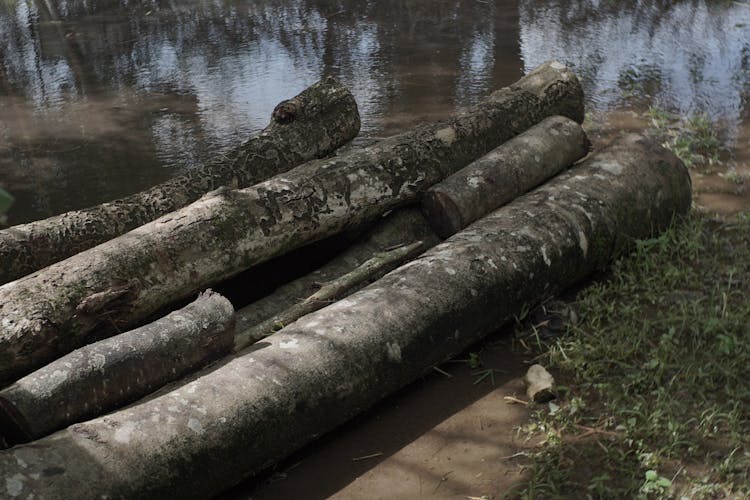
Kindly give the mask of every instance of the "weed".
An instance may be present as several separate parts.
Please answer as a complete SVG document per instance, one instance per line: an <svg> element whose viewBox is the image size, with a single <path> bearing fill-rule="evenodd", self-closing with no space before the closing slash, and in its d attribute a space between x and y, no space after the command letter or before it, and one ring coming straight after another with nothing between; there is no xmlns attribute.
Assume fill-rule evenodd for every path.
<svg viewBox="0 0 750 500"><path fill-rule="evenodd" d="M658 107L653 106L645 113L651 124L650 133L658 137L663 141L663 145L675 153L688 167L703 166L708 166L722 163L722 156L727 150L720 136L718 125L705 114L699 113L684 119Z"/></svg>
<svg viewBox="0 0 750 500"><path fill-rule="evenodd" d="M750 387L747 382L750 359L750 254L750 216L733 223L718 223L694 216L657 238L637 242L633 254L616 262L609 276L579 293L574 304L580 321L568 324L568 333L541 352L542 361L568 389L569 399L557 402L554 412L545 407L537 413L532 432L545 434L547 444L535 458L524 498L588 497L595 498L661 498L684 495L692 498L724 492L739 495L750 494Z"/></svg>

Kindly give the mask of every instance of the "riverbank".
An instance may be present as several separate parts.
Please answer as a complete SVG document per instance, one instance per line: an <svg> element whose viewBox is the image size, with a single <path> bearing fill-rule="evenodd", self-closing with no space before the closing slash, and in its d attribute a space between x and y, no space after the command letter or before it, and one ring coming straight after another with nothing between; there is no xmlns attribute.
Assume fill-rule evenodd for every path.
<svg viewBox="0 0 750 500"><path fill-rule="evenodd" d="M376 499L389 498L578 498L584 491L596 497L615 498L639 496L709 498L748 494L748 442L750 393L741 388L750 356L747 343L750 308L744 299L750 291L750 215L721 205L701 206L701 177L725 179L730 168L746 168L741 151L724 149L720 140L713 150L688 147L687 151L718 159L693 165L694 213L660 238L641 242L634 253L618 261L611 270L581 290L549 305L546 313L535 312L519 322L514 332L506 329L470 349L460 360L437 367L432 375L379 404L375 409L287 460L265 476L232 491L226 498L291 498L304 492L307 498ZM526 405L522 377L531 362L542 362L566 389L549 405ZM607 124L639 132L648 124L667 141L688 121L678 119L657 129L649 120L653 110L648 115L625 111L610 122L588 123L591 136L600 145L615 134ZM712 137L708 128L700 138ZM628 126L622 116L633 118Z"/></svg>

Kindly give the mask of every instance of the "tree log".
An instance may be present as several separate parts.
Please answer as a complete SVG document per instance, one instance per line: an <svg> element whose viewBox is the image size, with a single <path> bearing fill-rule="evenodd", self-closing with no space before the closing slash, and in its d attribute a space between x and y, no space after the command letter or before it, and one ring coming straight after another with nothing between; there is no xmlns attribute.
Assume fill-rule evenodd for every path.
<svg viewBox="0 0 750 500"><path fill-rule="evenodd" d="M322 284L316 292L268 319L242 332L242 336L235 341L235 350L239 350L269 335L304 316L336 301L371 282L376 280L405 262L415 257L428 248L428 244L420 240L410 244L405 244L389 250L377 253L369 259L348 273Z"/></svg>
<svg viewBox="0 0 750 500"><path fill-rule="evenodd" d="M205 498L267 467L294 450L360 412L513 318L521 309L592 274L633 243L633 238L650 237L690 209L691 183L685 166L673 155L651 140L630 136L489 215L419 257L345 299L301 319L218 366L194 376L183 385L105 417L75 425L39 441L0 452L0 474L16 495L63 496L82 499L100 496Z"/></svg>
<svg viewBox="0 0 750 500"><path fill-rule="evenodd" d="M583 117L582 88L574 74L558 62L544 64L511 87L498 91L469 111L445 123L426 125L340 157L310 162L244 190L219 189L188 206L112 240L31 275L0 287L0 386L94 339L113 334L113 325L124 329L168 304L273 257L355 226L373 221L387 210L415 201L424 190L549 115L564 113L579 120Z"/></svg>
<svg viewBox="0 0 750 500"><path fill-rule="evenodd" d="M303 303L306 313L312 312L309 308L314 304L316 310L328 305L307 300L317 294L324 285L329 284L336 288L335 284L348 281L352 285L344 292L340 288L336 294L338 299L368 284L397 266L386 258L386 264L378 266L374 276L360 276L353 285L350 279L357 276L357 270L364 271L369 267L368 263L379 254L387 254L390 249L401 250L421 242L422 251L437 244L440 240L434 233L418 208L409 206L398 209L386 216L356 242L318 269L280 287L269 295L236 311L236 322L235 350L240 350L250 344L263 338L276 329L275 325L281 323L285 325L292 322L288 319L297 315L292 312L298 311Z"/></svg>
<svg viewBox="0 0 750 500"><path fill-rule="evenodd" d="M248 187L306 161L326 156L338 147L355 137L359 130L360 124L356 102L350 92L335 79L330 77L313 85L292 99L280 103L274 111L271 122L264 130L218 160L202 168L193 170L144 191L116 200L85 209L71 211L39 221L16 226L0 231L0 284L13 280L116 237L193 202L206 193L221 186L240 188Z"/></svg>
<svg viewBox="0 0 750 500"><path fill-rule="evenodd" d="M238 311L237 332L235 350L239 350L303 316L326 305L325 300L334 299L338 300L364 286L375 274L379 277L394 268L399 256L388 253L388 248L401 246L393 252L400 254L404 249L404 245L413 246L420 240L422 251L438 243L432 229L444 236L451 235L475 220L533 188L575 162L588 152L589 143L584 131L579 124L565 117L555 116L546 119L519 135L502 144L492 151L428 190L421 201L428 220L409 209L400 210L378 224L362 243L355 245L321 269L284 286L272 294ZM323 283L319 291L315 289Z"/></svg>
<svg viewBox="0 0 750 500"><path fill-rule="evenodd" d="M143 327L83 347L28 375L0 392L0 430L10 445L36 439L73 423L97 416L131 402L229 353L232 349L234 336L234 310L230 302L219 294L207 291L187 306Z"/></svg>
<svg viewBox="0 0 750 500"><path fill-rule="evenodd" d="M444 239L456 233L476 220L557 174L587 154L590 144L585 133L579 124L565 117L556 116L548 118L516 137L499 146L491 152L429 189L422 198L422 207L435 232Z"/></svg>

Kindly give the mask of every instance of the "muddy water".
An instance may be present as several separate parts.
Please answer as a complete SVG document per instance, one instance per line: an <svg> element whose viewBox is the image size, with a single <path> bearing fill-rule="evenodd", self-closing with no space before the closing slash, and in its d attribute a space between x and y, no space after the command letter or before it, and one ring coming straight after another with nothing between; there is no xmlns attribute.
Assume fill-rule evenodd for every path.
<svg viewBox="0 0 750 500"><path fill-rule="evenodd" d="M520 1L437 0L429 2L392 0L152 1L8 0L0 3L0 185L17 197L8 222L19 223L131 193L195 166L266 125L272 106L329 73L339 77L354 91L363 115L362 141L391 134L420 121L439 118L510 82L546 59L555 58L572 65L585 82L590 111L641 110L652 103L687 114L703 110L720 123L729 141L745 152L748 139L748 73L750 69L750 4L741 2L602 2L590 0Z"/></svg>

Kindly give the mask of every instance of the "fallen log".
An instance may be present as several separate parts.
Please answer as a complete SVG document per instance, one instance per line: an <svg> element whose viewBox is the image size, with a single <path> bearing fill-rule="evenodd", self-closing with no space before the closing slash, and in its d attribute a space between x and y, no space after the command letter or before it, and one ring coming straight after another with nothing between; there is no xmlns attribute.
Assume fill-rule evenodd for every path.
<svg viewBox="0 0 750 500"><path fill-rule="evenodd" d="M264 130L218 160L202 168L195 169L144 191L116 200L81 210L74 210L42 220L16 226L0 231L0 284L14 280L65 258L109 240L195 201L206 193L221 186L240 188L248 187L306 161L326 156L338 147L355 137L359 130L360 124L356 102L350 92L334 78L327 78L308 88L294 98L279 104L274 111L271 122Z"/></svg>
<svg viewBox="0 0 750 500"><path fill-rule="evenodd" d="M190 378L185 384L110 415L73 426L30 445L21 445L0 453L0 474L16 495L79 497L165 497L200 498L209 496L261 470L390 394L509 320L525 306L581 280L605 266L636 238L650 237L690 209L691 189L688 171L676 157L653 141L630 135L530 193L491 214L378 281L343 300L307 316L221 364Z"/></svg>
<svg viewBox="0 0 750 500"><path fill-rule="evenodd" d="M319 290L277 314L245 330L235 339L235 350L240 350L306 315L340 299L371 281L378 279L388 272L421 253L428 248L427 244L420 240L408 245L403 245L390 250L378 253L348 273L321 285Z"/></svg>
<svg viewBox="0 0 750 500"><path fill-rule="evenodd" d="M459 231L474 221L555 175L587 154L590 144L585 133L579 124L565 117L556 116L548 118L516 137L499 146L494 150L429 189L422 198L422 207L433 229L440 237L445 238Z"/></svg>
<svg viewBox="0 0 750 500"><path fill-rule="evenodd" d="M287 309L255 326L244 333L248 337L246 344L248 345L267 336L302 317L342 298L356 288L360 288L369 281L374 281L405 262L415 257L427 249L426 243L420 240L410 244L401 246L376 254L359 266L348 273L335 279L323 284L318 291ZM236 346L242 348L247 345Z"/></svg>
<svg viewBox="0 0 750 500"><path fill-rule="evenodd" d="M99 246L76 255L36 273L0 287L0 386L86 343L113 334L115 328L125 329L170 303L271 258L352 227L371 222L389 209L415 201L426 188L549 115L564 114L580 121L583 117L583 93L575 75L558 62L544 64L512 86L498 91L468 111L444 123L427 125L339 157L310 162L255 186L240 190L220 189L179 210Z"/></svg>
<svg viewBox="0 0 750 500"><path fill-rule="evenodd" d="M0 432L11 445L39 438L70 425L123 406L228 354L232 350L234 334L234 310L231 303L219 294L207 291L187 306L143 327L80 348L21 379L0 392Z"/></svg>
<svg viewBox="0 0 750 500"><path fill-rule="evenodd" d="M421 252L440 242L417 207L403 207L387 215L357 241L320 268L280 287L269 295L236 311L235 352L279 329L277 325L289 324L303 315L326 306L318 294L323 287L328 287L324 295L340 299L375 280L396 267L397 263L412 257L412 253Z"/></svg>
<svg viewBox="0 0 750 500"><path fill-rule="evenodd" d="M444 236L455 233L475 220L533 188L575 162L588 152L589 142L581 126L568 118L556 116L548 118L499 146L491 152L429 189L421 201L428 219L409 208L399 210L379 223L363 241L355 245L320 269L280 288L270 295L238 311L235 350L241 349L303 316L351 293L396 267L399 261L409 258L413 247L415 255L438 243L434 230ZM447 201L424 201L432 195L437 200Z"/></svg>

